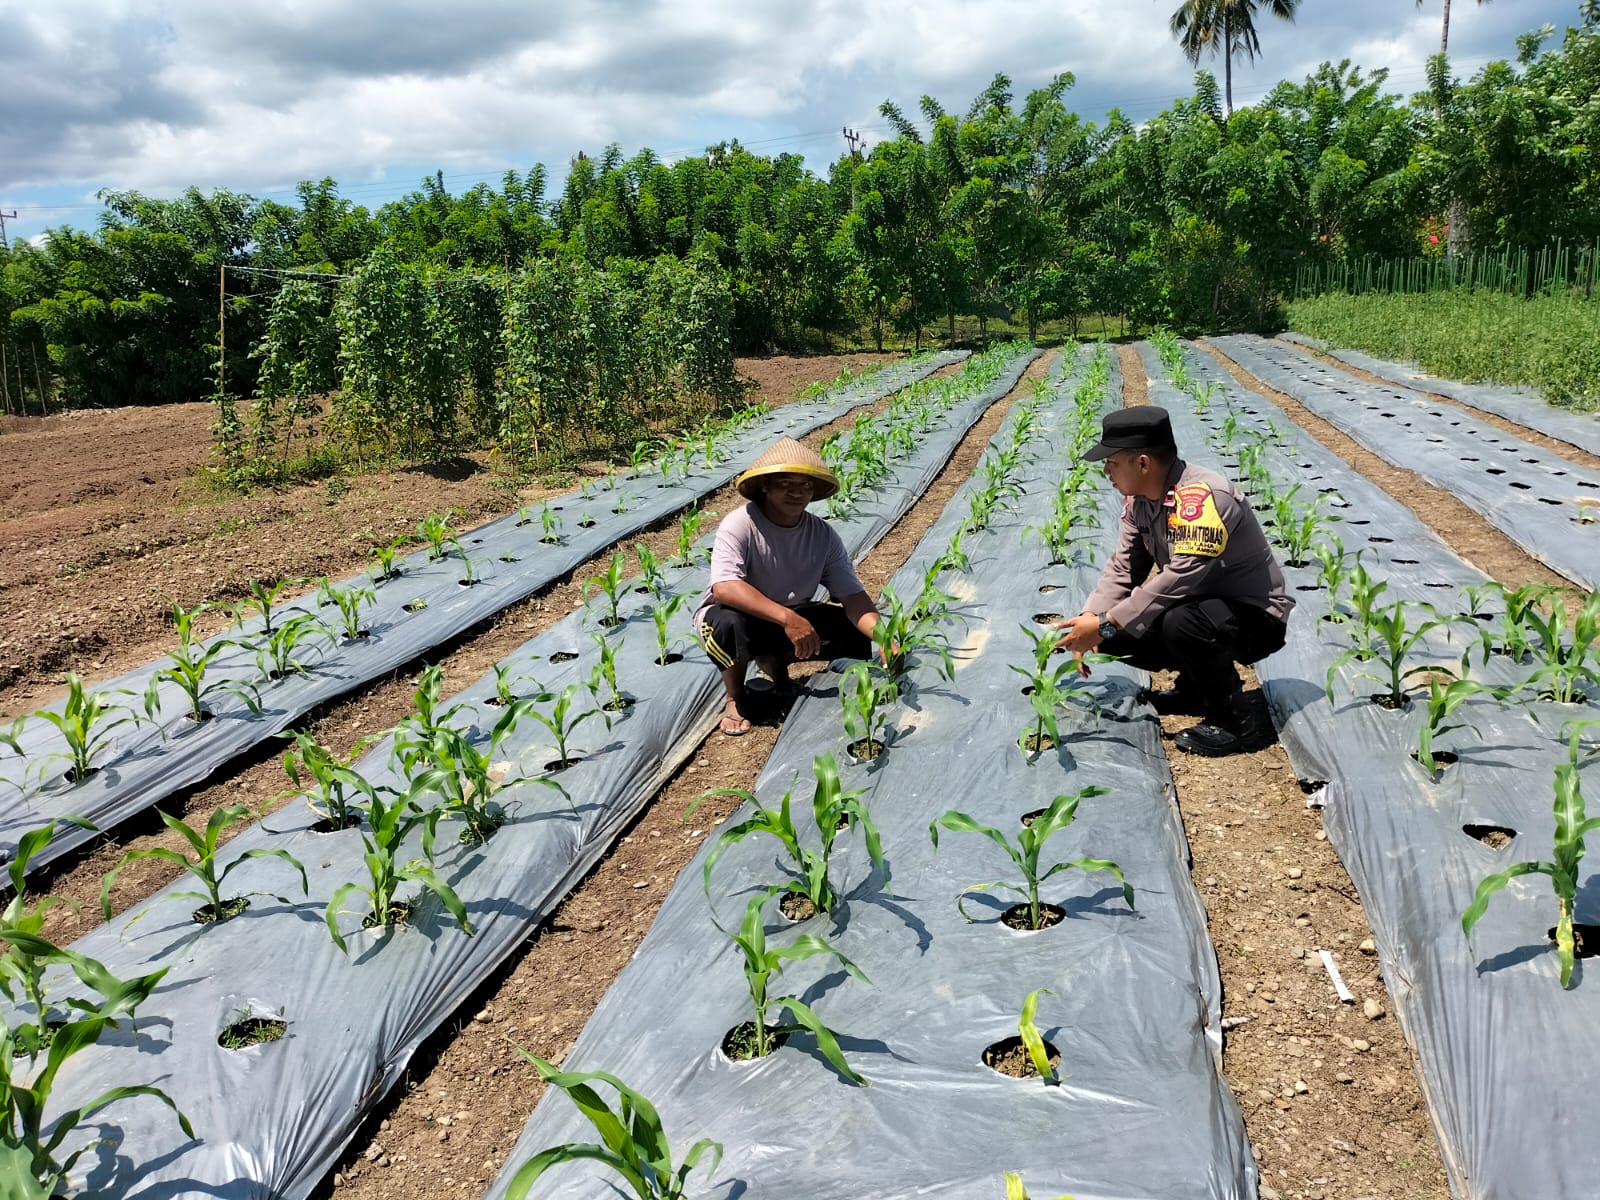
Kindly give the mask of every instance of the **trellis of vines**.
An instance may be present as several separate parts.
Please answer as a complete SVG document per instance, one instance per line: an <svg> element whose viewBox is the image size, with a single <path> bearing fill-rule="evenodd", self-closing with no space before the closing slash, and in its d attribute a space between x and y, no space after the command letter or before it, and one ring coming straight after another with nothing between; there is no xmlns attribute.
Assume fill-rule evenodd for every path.
<svg viewBox="0 0 1600 1200"><path fill-rule="evenodd" d="M438 458L488 444L499 447L515 470L630 447L643 433L691 423L734 396L731 287L713 258L621 262L615 269L600 269L578 260L550 258L509 273L458 271L406 262L382 248L336 289L300 279L285 283L273 301L265 339L256 352L261 361L261 397L252 405L245 440L252 474L305 457L312 448L355 462Z"/></svg>

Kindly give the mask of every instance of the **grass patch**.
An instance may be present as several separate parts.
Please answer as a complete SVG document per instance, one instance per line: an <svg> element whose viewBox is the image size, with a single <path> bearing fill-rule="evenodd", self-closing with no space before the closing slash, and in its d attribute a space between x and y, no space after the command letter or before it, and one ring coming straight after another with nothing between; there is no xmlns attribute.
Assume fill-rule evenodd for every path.
<svg viewBox="0 0 1600 1200"><path fill-rule="evenodd" d="M1582 411L1600 411L1600 303L1566 295L1521 298L1500 293L1462 290L1415 294L1328 294L1286 305L1290 328L1342 348L1354 348L1380 357L1413 361L1432 374L1467 381L1526 386L1539 389L1551 404Z"/></svg>

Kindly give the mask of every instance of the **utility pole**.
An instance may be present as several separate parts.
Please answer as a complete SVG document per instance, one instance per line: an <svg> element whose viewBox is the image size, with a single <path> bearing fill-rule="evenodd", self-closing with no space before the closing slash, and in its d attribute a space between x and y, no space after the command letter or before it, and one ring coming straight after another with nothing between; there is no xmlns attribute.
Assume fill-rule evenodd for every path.
<svg viewBox="0 0 1600 1200"><path fill-rule="evenodd" d="M848 145L852 158L857 161L861 160L860 146L864 140L864 135L847 127L843 127L842 133Z"/></svg>
<svg viewBox="0 0 1600 1200"><path fill-rule="evenodd" d="M5 230L5 221L9 219L13 220L17 219L18 215L17 211L8 212L0 211L0 249L7 249L9 248Z"/></svg>

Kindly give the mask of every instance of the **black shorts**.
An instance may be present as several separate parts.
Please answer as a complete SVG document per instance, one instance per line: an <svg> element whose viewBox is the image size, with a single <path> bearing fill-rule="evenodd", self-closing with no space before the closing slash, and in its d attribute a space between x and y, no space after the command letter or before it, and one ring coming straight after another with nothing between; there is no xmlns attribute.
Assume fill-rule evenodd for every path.
<svg viewBox="0 0 1600 1200"><path fill-rule="evenodd" d="M793 644L780 625L714 602L705 612L696 631L713 662L721 669L727 669L736 662L770 656L786 661L794 661ZM818 658L824 660L837 658L866 659L871 655L872 641L851 623L841 606L835 603L812 603L798 606L793 610L813 624L821 641Z"/></svg>

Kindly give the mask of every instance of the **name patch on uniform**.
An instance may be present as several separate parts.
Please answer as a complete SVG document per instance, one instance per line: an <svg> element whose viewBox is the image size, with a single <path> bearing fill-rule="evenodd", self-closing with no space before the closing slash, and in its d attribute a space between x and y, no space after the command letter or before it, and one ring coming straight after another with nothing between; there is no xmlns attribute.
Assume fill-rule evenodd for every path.
<svg viewBox="0 0 1600 1200"><path fill-rule="evenodd" d="M1174 488L1172 512L1168 519L1169 543L1173 553L1217 558L1225 552L1229 535L1218 512L1210 487L1203 483L1194 483Z"/></svg>

